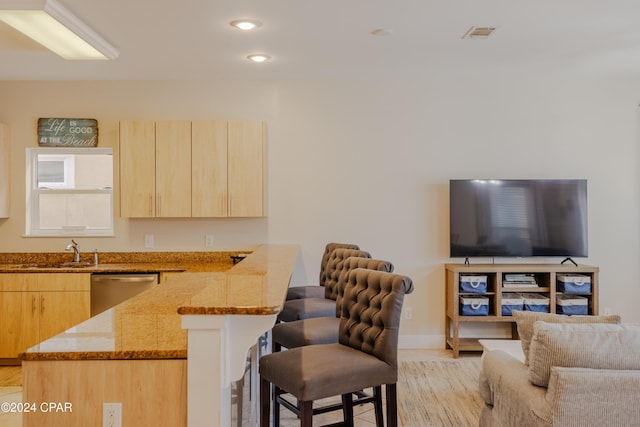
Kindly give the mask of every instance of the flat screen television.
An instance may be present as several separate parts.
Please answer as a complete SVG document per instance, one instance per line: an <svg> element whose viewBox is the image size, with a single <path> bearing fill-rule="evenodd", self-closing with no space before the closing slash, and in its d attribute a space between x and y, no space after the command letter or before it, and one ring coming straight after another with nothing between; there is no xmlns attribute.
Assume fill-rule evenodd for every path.
<svg viewBox="0 0 640 427"><path fill-rule="evenodd" d="M588 256L587 221L587 180L488 180L450 180L450 257L584 257Z"/></svg>

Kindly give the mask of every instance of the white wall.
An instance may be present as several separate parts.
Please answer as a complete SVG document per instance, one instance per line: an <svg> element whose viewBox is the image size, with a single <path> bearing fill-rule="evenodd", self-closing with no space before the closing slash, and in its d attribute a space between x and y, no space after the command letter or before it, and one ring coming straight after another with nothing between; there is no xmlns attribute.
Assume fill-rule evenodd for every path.
<svg viewBox="0 0 640 427"><path fill-rule="evenodd" d="M639 275L639 207L638 98L640 83L581 77L543 76L483 76L429 76L421 81L294 81L272 82L0 82L0 121L10 125L12 148L12 217L0 224L0 252L29 251L61 251L67 239L24 238L24 147L36 145L36 122L39 117L96 117L100 127L100 146L117 147L117 120L128 118L237 118L264 119L267 124L267 217L263 219L194 220L116 220L116 238L79 239L86 250L143 251L143 234L154 233L157 250L204 250L204 234L214 234L218 249L243 248L255 243L300 243L302 251L294 279L297 284L316 281L321 253L327 241L356 242L375 257L393 261L397 272L411 276L416 288L404 304L413 307L413 320L402 320L403 346L441 346L443 342L444 308L444 264L448 259L448 180L454 178L491 177L506 178L587 178L589 189L589 230L590 258L577 261L600 266L601 306L621 314L625 321L639 322L640 283L633 279Z"/></svg>

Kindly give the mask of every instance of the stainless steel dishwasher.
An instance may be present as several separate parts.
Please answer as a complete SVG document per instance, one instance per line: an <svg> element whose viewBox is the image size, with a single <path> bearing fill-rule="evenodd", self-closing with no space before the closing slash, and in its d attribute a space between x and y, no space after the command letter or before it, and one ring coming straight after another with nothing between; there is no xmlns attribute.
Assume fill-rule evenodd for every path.
<svg viewBox="0 0 640 427"><path fill-rule="evenodd" d="M158 285L158 274L92 274L91 281L91 315L92 317L144 291L152 288Z"/></svg>

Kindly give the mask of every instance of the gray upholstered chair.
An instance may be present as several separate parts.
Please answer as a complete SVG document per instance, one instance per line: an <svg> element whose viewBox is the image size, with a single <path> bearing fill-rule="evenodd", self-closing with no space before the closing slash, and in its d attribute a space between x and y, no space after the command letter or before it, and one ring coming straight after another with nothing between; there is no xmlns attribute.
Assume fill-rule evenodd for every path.
<svg viewBox="0 0 640 427"><path fill-rule="evenodd" d="M412 281L408 277L391 273L358 268L349 273L342 304L339 333L339 343L305 346L263 356L259 361L260 383L260 426L266 427L270 420L271 396L274 401L273 425L279 425L279 406L282 393L289 393L300 401L300 418L302 427L311 426L313 415L313 401L331 396L342 395L345 425L353 425L353 392L371 387L376 390L376 420L380 425L382 416L382 385L386 385L387 423L389 427L397 427L397 404L396 385L398 374L397 345L402 306L405 294L413 290Z"/></svg>
<svg viewBox="0 0 640 427"><path fill-rule="evenodd" d="M352 269L361 268L389 272L393 272L393 264L387 261L360 257L350 257L338 262L334 273L339 278L336 287L335 316L323 317L309 318L276 324L272 329L272 352L280 351L282 347L287 348L293 348L308 345L334 343L338 342L338 335L342 300L349 273Z"/></svg>
<svg viewBox="0 0 640 427"><path fill-rule="evenodd" d="M309 298L324 298L324 285L326 277L326 266L330 255L333 250L339 248L359 250L359 246L354 244L347 244L330 242L326 246L321 261L320 268L319 281L318 285L295 286L288 289L287 293L286 300Z"/></svg>
<svg viewBox="0 0 640 427"><path fill-rule="evenodd" d="M330 253L325 270L324 295L322 298L308 298L285 301L282 310L277 317L280 322L287 322L316 317L331 317L335 315L336 306L335 301L337 297L337 284L339 276L338 268L345 259L349 257L353 257L372 258L368 252L359 250L340 248L336 248Z"/></svg>

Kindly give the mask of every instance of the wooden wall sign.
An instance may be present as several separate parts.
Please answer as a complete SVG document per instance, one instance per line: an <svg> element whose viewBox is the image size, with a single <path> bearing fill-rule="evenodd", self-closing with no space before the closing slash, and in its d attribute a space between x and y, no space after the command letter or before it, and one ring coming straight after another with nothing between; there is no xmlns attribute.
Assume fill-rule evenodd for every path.
<svg viewBox="0 0 640 427"><path fill-rule="evenodd" d="M57 147L96 147L98 143L98 127L96 119L80 119L58 118L40 118L38 121L38 142L39 146Z"/></svg>

